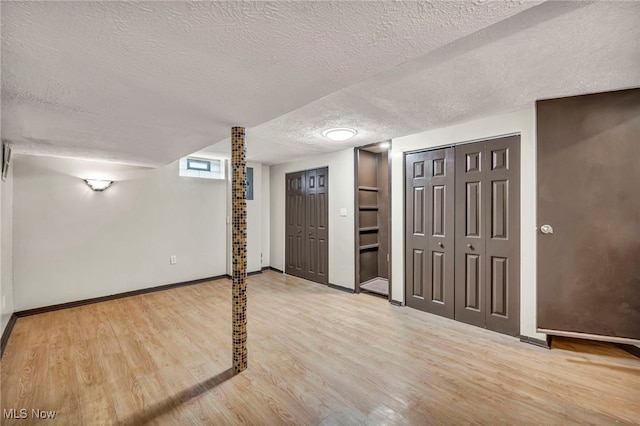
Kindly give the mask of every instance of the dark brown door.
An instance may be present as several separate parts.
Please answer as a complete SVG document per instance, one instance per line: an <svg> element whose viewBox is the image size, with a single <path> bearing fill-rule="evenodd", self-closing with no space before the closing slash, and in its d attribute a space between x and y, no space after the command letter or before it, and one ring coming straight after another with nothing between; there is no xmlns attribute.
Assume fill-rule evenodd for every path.
<svg viewBox="0 0 640 426"><path fill-rule="evenodd" d="M485 300L484 296L485 266L485 232L484 225L486 209L484 201L485 183L484 172L486 167L484 143L474 143L456 147L456 251L455 318L460 321L483 327L485 326Z"/></svg>
<svg viewBox="0 0 640 426"><path fill-rule="evenodd" d="M485 248L487 263L485 280L487 284L485 296L487 301L486 310L486 329L517 336L520 330L520 135L486 141L487 165L487 212Z"/></svg>
<svg viewBox="0 0 640 426"><path fill-rule="evenodd" d="M306 253L305 262L306 266L305 277L309 280L325 284L328 283L327 265L328 263L328 247L327 243L328 231L328 205L327 201L328 193L328 168L324 168L306 171L305 216L306 220L305 223L306 229L305 239Z"/></svg>
<svg viewBox="0 0 640 426"><path fill-rule="evenodd" d="M405 158L406 176L406 268L405 291L407 305L424 311L451 318L454 313L454 148L446 148L432 151L409 154Z"/></svg>
<svg viewBox="0 0 640 426"><path fill-rule="evenodd" d="M285 273L301 277L305 276L304 254L305 252L304 246L305 210L305 202L304 198L305 194L305 172L290 173L286 175L286 207L285 205L286 227Z"/></svg>
<svg viewBox="0 0 640 426"><path fill-rule="evenodd" d="M285 273L325 284L328 284L328 167L317 169L286 174L286 202L285 206L286 224L285 257Z"/></svg>
<svg viewBox="0 0 640 426"><path fill-rule="evenodd" d="M640 89L621 91L541 101L537 102L537 180L538 232L537 249L538 327L545 331L580 333L618 338L640 339Z"/></svg>
<svg viewBox="0 0 640 426"><path fill-rule="evenodd" d="M456 196L455 316L457 320L507 334L519 335L520 295L519 239L520 233L519 219L520 187L520 139L518 135L503 138L457 146L455 154L456 162Z"/></svg>

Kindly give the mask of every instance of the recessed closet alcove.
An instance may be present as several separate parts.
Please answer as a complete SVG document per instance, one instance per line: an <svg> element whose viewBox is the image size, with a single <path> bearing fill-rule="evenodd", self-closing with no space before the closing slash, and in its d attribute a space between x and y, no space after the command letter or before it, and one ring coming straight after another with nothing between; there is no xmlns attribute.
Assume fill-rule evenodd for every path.
<svg viewBox="0 0 640 426"><path fill-rule="evenodd" d="M355 250L356 268L356 292L368 292L390 298L390 285L389 281L390 261L390 181L389 142L369 145L355 149L355 220L356 246Z"/></svg>

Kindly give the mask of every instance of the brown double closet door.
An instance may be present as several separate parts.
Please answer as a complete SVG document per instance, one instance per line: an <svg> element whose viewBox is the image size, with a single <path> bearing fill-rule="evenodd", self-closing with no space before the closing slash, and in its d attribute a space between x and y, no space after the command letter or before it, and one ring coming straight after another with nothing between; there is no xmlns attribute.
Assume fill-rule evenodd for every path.
<svg viewBox="0 0 640 426"><path fill-rule="evenodd" d="M328 167L286 174L286 206L285 273L324 284L328 284Z"/></svg>
<svg viewBox="0 0 640 426"><path fill-rule="evenodd" d="M519 239L520 193L520 140L519 135L428 151L408 154L406 158L406 249L405 292L407 306L511 335L519 335L520 295Z"/></svg>

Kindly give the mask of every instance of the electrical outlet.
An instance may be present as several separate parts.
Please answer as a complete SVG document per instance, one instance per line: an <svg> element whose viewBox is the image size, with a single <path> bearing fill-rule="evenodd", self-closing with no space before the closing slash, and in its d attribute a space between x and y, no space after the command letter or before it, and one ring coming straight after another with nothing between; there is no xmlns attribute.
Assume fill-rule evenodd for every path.
<svg viewBox="0 0 640 426"><path fill-rule="evenodd" d="M170 264L173 265L177 264L177 257L176 255L172 255L171 257L170 255Z"/></svg>

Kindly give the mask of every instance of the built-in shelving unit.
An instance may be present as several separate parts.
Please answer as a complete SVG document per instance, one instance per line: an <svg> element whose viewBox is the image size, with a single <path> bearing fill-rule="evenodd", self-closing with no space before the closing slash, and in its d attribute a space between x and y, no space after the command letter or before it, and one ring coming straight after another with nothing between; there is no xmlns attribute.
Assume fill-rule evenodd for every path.
<svg viewBox="0 0 640 426"><path fill-rule="evenodd" d="M381 152L375 152L365 149L359 148L355 150L356 172L356 267L357 291L360 291L359 285L373 281L383 281L388 279L389 217L388 157L387 151Z"/></svg>

